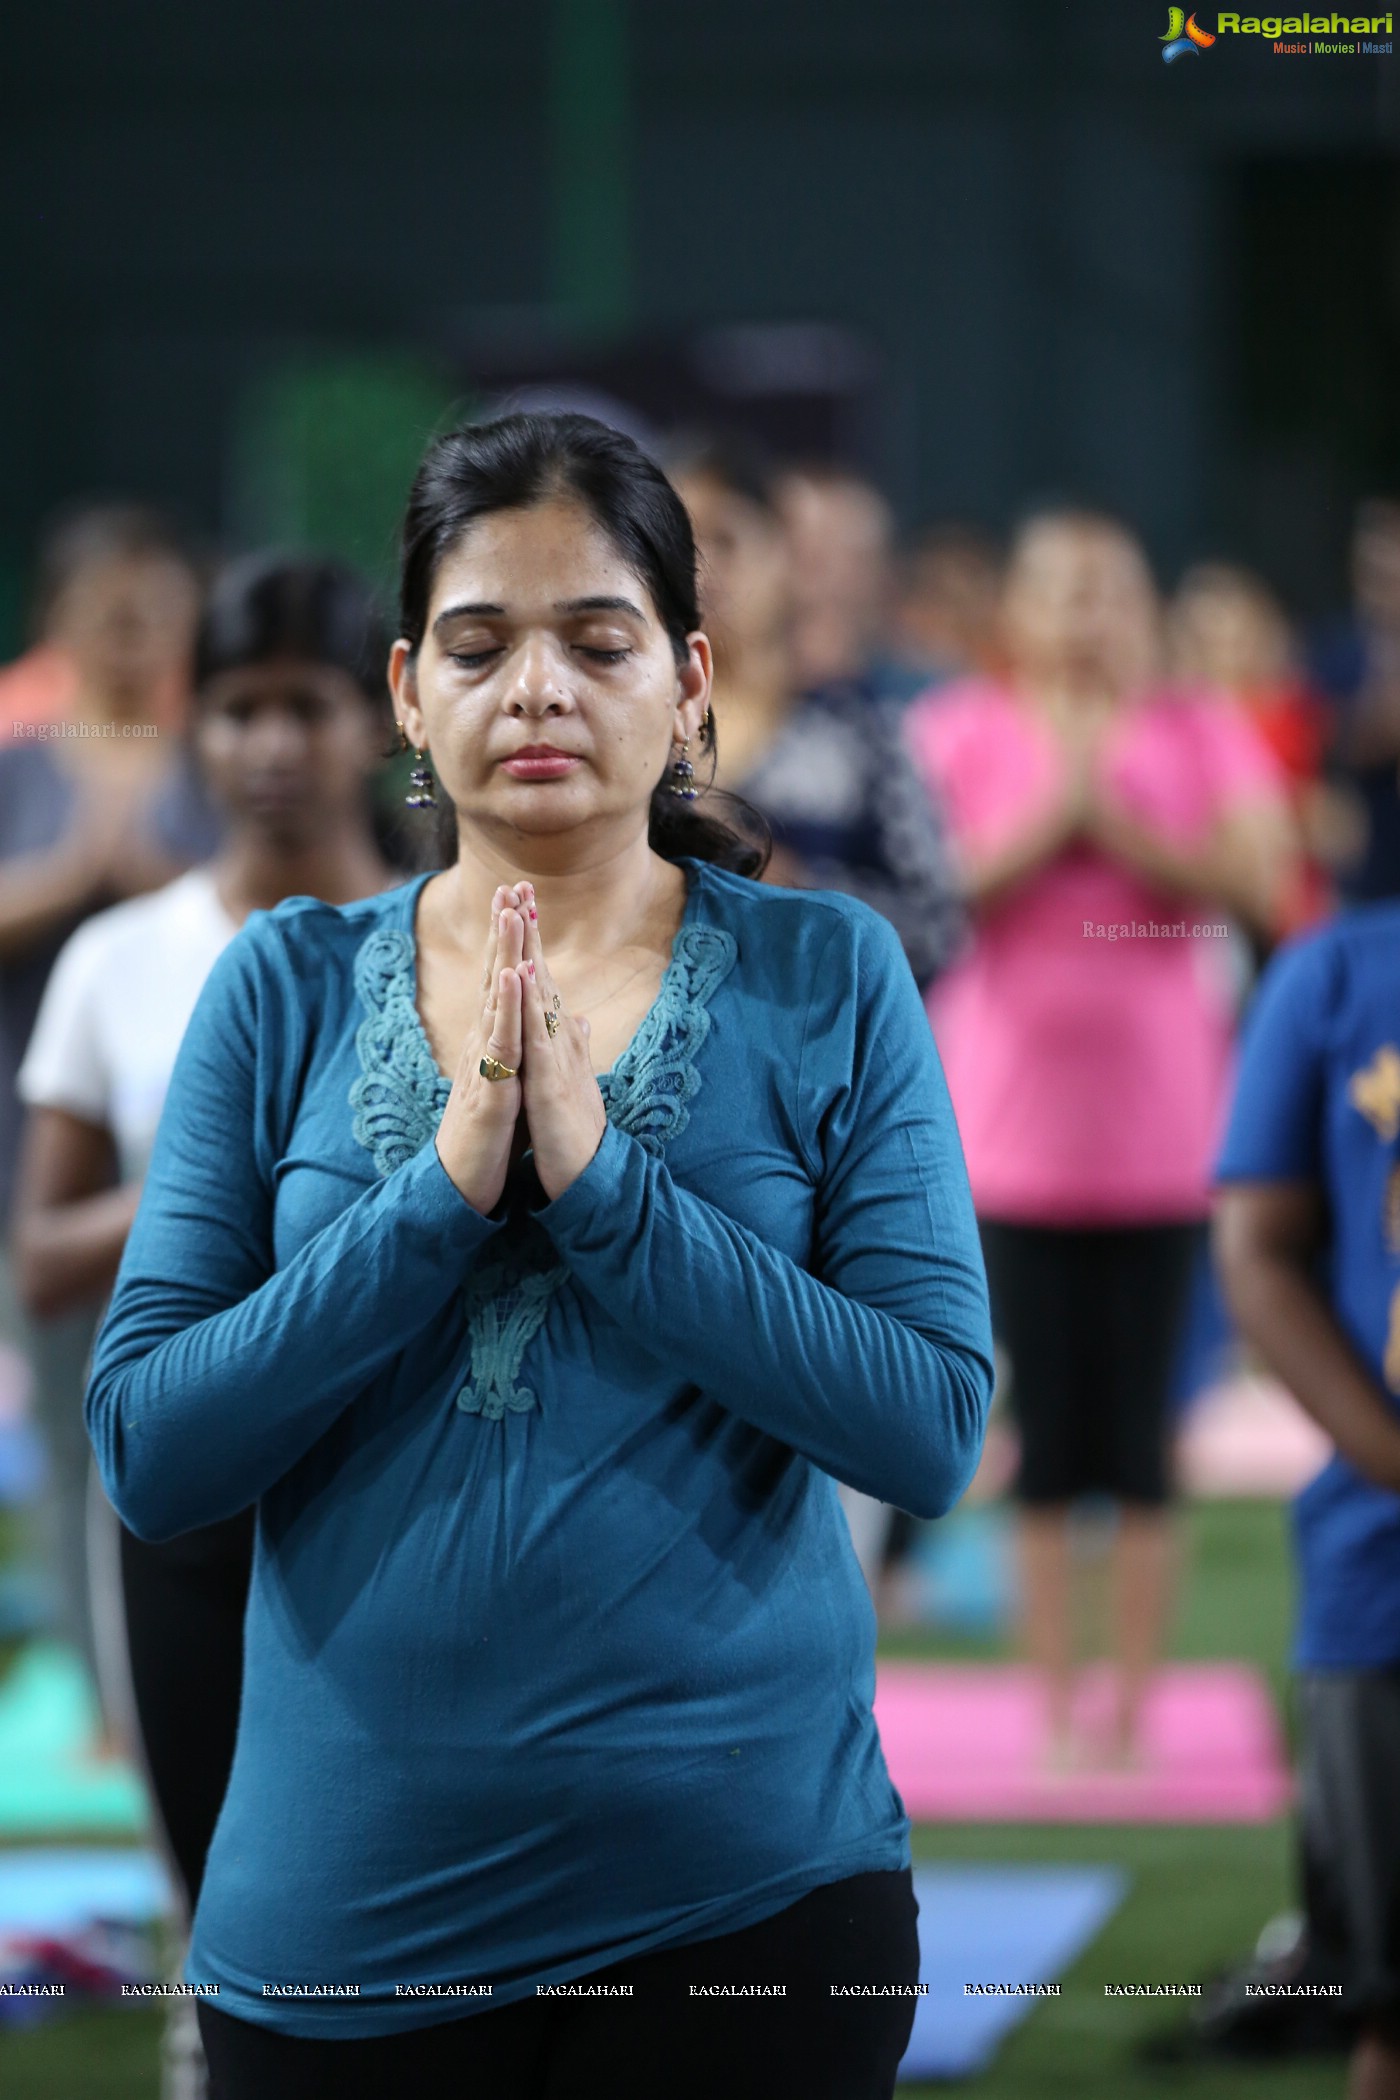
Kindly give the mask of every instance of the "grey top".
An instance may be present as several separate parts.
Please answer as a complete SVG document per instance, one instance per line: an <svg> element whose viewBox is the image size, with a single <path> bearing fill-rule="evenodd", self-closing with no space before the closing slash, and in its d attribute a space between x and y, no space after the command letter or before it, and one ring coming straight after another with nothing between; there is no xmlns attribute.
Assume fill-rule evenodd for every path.
<svg viewBox="0 0 1400 2100"><path fill-rule="evenodd" d="M115 893L99 895L24 951L0 959L0 1211L8 1234L24 1111L16 1090L16 1080L49 974L64 942L85 918L119 900ZM78 803L78 787L45 743L35 741L0 750L0 860L10 860L56 846L71 827ZM222 823L188 754L184 754L152 805L148 839L184 868L208 858L221 843Z"/></svg>

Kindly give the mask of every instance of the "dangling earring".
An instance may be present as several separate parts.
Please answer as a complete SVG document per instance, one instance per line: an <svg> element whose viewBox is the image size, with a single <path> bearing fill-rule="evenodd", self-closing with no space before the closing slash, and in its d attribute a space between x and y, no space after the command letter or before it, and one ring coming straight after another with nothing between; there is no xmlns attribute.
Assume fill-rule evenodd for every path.
<svg viewBox="0 0 1400 2100"><path fill-rule="evenodd" d="M410 790L405 797L406 807L412 810L434 809L438 807L433 773L425 762L424 751L415 747L415 756L417 763L410 773ZM405 737L404 748L409 748Z"/></svg>
<svg viewBox="0 0 1400 2100"><path fill-rule="evenodd" d="M678 797L689 800L695 799L698 792L694 785L694 768L688 756L691 739L687 735L682 746L681 755L673 761L667 783L668 791Z"/></svg>

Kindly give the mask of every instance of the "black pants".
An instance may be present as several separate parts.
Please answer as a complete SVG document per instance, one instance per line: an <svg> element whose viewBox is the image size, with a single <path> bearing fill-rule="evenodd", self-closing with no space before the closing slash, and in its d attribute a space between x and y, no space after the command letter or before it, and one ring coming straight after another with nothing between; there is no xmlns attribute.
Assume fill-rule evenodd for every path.
<svg viewBox="0 0 1400 2100"><path fill-rule="evenodd" d="M1303 1726L1300 1813L1304 1890L1312 1955L1344 1986L1346 2011L1393 2048L1400 2047L1400 1804L1394 1779L1400 1759L1400 1669L1304 1671L1298 1679L1299 1710Z"/></svg>
<svg viewBox="0 0 1400 2100"><path fill-rule="evenodd" d="M1061 1228L983 1220L981 1230L994 1331L1012 1359L1012 1404L1022 1439L1016 1497L1025 1504L1060 1505L1095 1492L1149 1508L1168 1500L1169 1387L1202 1227L1170 1222L1095 1228Z"/></svg>
<svg viewBox="0 0 1400 2100"><path fill-rule="evenodd" d="M139 1540L123 1526L121 1540L122 1587L130 1679L151 1787L192 1915L232 1764L242 1683L243 1626L252 1562L254 1513L251 1509L225 1522L156 1546Z"/></svg>
<svg viewBox="0 0 1400 2100"><path fill-rule="evenodd" d="M210 2100L382 2100L449 2095L455 2100L705 2100L889 2100L913 2024L914 1997L833 1997L833 1984L916 1984L918 1976L917 1906L908 1870L863 1874L814 1891L774 1917L740 1931L616 1964L582 1980L632 1985L632 1997L589 2000L535 1997L436 2025L368 2039L302 2039L254 2026L200 2000L199 2016L210 2073ZM696 1997L692 1985L784 1984L786 1997Z"/></svg>

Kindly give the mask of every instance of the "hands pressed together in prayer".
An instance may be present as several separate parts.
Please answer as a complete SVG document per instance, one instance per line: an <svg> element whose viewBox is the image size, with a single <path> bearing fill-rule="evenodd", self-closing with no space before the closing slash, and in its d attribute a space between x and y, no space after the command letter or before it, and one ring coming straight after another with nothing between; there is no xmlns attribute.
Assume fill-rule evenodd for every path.
<svg viewBox="0 0 1400 2100"><path fill-rule="evenodd" d="M589 1023L565 1012L544 954L533 885L526 881L497 889L492 905L493 923L485 945L480 1022L465 1041L435 1145L444 1168L468 1202L485 1215L499 1203L511 1164L532 1146L536 1173L545 1196L552 1201L575 1180L594 1156L606 1128L606 1112L589 1053ZM515 1076L490 1079L480 1069L483 1059L509 1069Z"/></svg>

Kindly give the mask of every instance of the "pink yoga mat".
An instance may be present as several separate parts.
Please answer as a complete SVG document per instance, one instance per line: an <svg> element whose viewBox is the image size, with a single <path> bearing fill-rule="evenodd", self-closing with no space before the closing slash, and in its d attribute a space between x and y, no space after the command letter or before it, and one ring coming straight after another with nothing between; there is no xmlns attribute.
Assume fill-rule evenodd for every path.
<svg viewBox="0 0 1400 2100"><path fill-rule="evenodd" d="M1135 1771L1080 1770L1058 1775L1044 1769L1045 1715L1042 1689L1032 1673L1016 1666L885 1663L879 1665L875 1711L891 1777L915 1820L1062 1822L1263 1822L1285 1811L1293 1791L1272 1702L1263 1680L1250 1668L1230 1663L1167 1667L1160 1672L1145 1703L1142 1762ZM1101 1669L1084 1674L1076 1709L1083 1733L1101 1740L1109 1708L1109 1682Z"/></svg>
<svg viewBox="0 0 1400 2100"><path fill-rule="evenodd" d="M1263 1376L1243 1374L1210 1388L1195 1401L1186 1416L1177 1450L1177 1476L1187 1495L1285 1498L1293 1496L1325 1465L1333 1450L1328 1439L1280 1384Z"/></svg>

